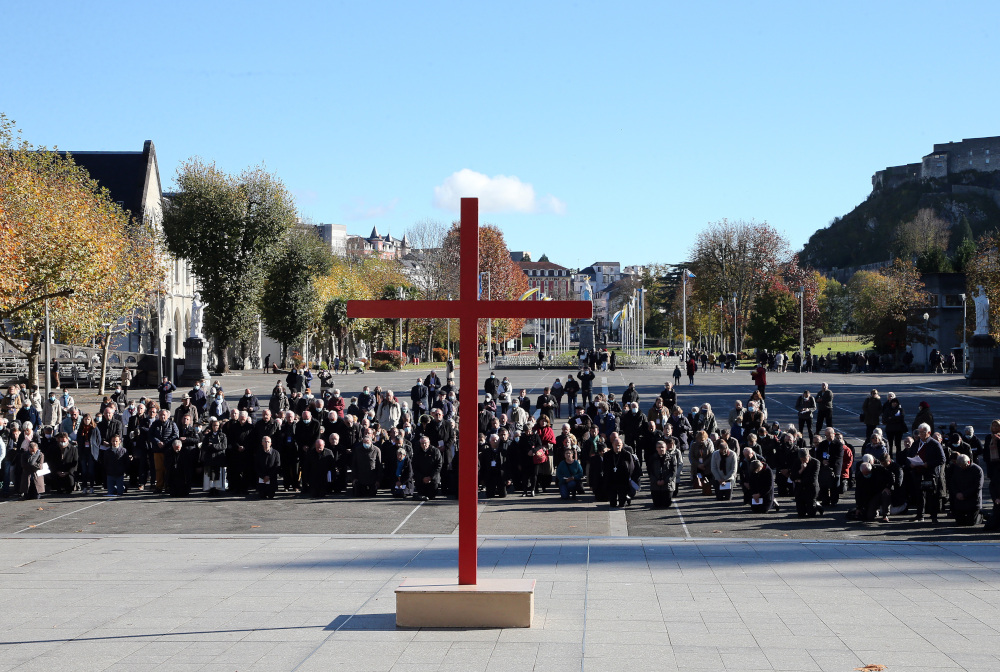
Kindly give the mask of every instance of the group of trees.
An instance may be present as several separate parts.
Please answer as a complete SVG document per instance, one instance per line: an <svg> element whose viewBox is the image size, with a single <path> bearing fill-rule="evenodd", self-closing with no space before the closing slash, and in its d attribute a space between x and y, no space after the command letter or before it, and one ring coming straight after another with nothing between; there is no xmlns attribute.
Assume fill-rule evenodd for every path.
<svg viewBox="0 0 1000 672"><path fill-rule="evenodd" d="M797 349L801 331L805 347L813 346L826 334L852 333L872 340L880 351L902 351L914 332L907 327L915 312L929 301L915 261L898 259L891 266L874 271L858 271L847 285L800 265L798 255L792 253L787 240L767 223L723 220L709 225L698 234L689 262L670 266L650 265L640 283L647 288L647 334L665 338L670 325L674 336L680 335L683 283L682 272L691 273L686 283L687 334L696 343L715 349L761 348L784 351ZM910 231L911 237L899 243L913 247L925 239L914 232L917 227L935 227L924 218ZM935 247L931 245L915 251L914 258ZM1000 295L1000 263L993 263L998 268L996 287Z"/></svg>
<svg viewBox="0 0 1000 672"><path fill-rule="evenodd" d="M27 358L29 383L37 384L38 362L44 342L45 302L49 304L51 332L57 342L86 343L99 339L103 343L105 372L111 336L131 327L131 320L147 308L161 285L165 267L155 223L148 213L126 213L68 154L23 142L15 124L0 112L0 250L6 271L0 278L0 338Z"/></svg>
<svg viewBox="0 0 1000 672"><path fill-rule="evenodd" d="M258 314L266 333L283 345L282 360L308 340L314 353L323 358L353 355L362 340L372 349L386 343L401 350L395 320L349 318L345 305L351 299L458 299L459 230L457 221L450 228L433 221L418 222L407 233L411 247L418 251L411 260L414 272L404 275L402 262L348 249L343 256L335 256L310 225L297 223L295 205L289 192L276 176L256 167L230 176L211 164L194 159L181 166L177 178L178 191L165 211L163 226L168 251L189 261L205 302L205 328L219 350L219 362L227 362L229 345L247 342L256 330ZM527 288L527 279L510 257L503 235L496 226L487 225L480 228L480 267L493 299L514 299ZM420 343L428 351L446 339L443 320L406 320L403 341ZM520 332L523 320L494 320L493 338L511 338ZM485 324L481 325L481 341L486 341Z"/></svg>

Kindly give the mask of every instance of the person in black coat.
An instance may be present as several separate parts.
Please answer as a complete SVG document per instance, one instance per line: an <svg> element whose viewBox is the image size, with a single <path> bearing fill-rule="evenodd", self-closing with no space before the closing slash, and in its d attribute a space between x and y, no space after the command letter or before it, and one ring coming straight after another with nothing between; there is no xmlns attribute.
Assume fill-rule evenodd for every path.
<svg viewBox="0 0 1000 672"><path fill-rule="evenodd" d="M479 456L480 472L480 481L484 487L486 496L502 498L507 496L507 487L510 483L507 477L508 467L506 463L506 456L500 446L500 437L494 433L488 439L487 443L483 446Z"/></svg>
<svg viewBox="0 0 1000 672"><path fill-rule="evenodd" d="M170 451L165 454L166 470L166 486L168 495L174 497L189 496L194 469L196 450L185 446L185 438L173 441Z"/></svg>
<svg viewBox="0 0 1000 672"><path fill-rule="evenodd" d="M795 491L796 509L798 517L822 515L824 509L816 502L820 487L819 483L820 463L816 458L810 456L809 451L801 447L798 451L798 464L793 470L793 480L795 484Z"/></svg>
<svg viewBox="0 0 1000 672"><path fill-rule="evenodd" d="M75 476L79 461L78 449L75 443L70 441L68 434L61 432L55 436L56 448L53 452L51 458L47 457L46 461L49 465L51 473L45 477L47 491L64 492L68 494L73 492L75 488Z"/></svg>
<svg viewBox="0 0 1000 672"><path fill-rule="evenodd" d="M817 411L816 422L816 431L818 432L824 427L824 421L827 427L833 427L832 416L834 395L826 382L822 382L820 391L816 396Z"/></svg>
<svg viewBox="0 0 1000 672"><path fill-rule="evenodd" d="M836 431L831 427L826 427L825 432L825 439L817 445L815 457L820 461L819 483L820 487L819 498L822 506L835 506L839 503L841 474L843 465L844 444L836 437Z"/></svg>
<svg viewBox="0 0 1000 672"><path fill-rule="evenodd" d="M985 479L982 469L977 465L973 463L968 455L960 454L956 460L956 467L953 473L949 490L951 510L957 525L964 526L978 525L982 519L982 491Z"/></svg>
<svg viewBox="0 0 1000 672"><path fill-rule="evenodd" d="M932 522L936 523L940 508L940 500L944 489L943 474L945 459L944 447L931 434L931 427L924 422L917 427L918 440L912 447L915 454L907 458L910 466L911 484L911 498L917 509L914 522L923 521L925 512L930 515Z"/></svg>
<svg viewBox="0 0 1000 672"><path fill-rule="evenodd" d="M333 452L326 446L326 442L322 439L316 439L313 446L305 453L302 463L303 482L303 494L307 493L314 498L323 498L332 490L333 477L336 466Z"/></svg>
<svg viewBox="0 0 1000 672"><path fill-rule="evenodd" d="M160 407L168 411L171 409L172 399L173 392L178 388L170 381L167 376L163 376L161 382L157 387Z"/></svg>
<svg viewBox="0 0 1000 672"><path fill-rule="evenodd" d="M877 519L883 522L888 522L888 515L891 502L891 496L893 481L893 474L879 463L875 462L870 462L866 459L858 466L858 477L856 481L855 495L856 507L853 513L853 517L864 522L870 522Z"/></svg>
<svg viewBox="0 0 1000 672"><path fill-rule="evenodd" d="M672 503L673 496L677 488L678 466L681 454L676 450L668 450L667 442L674 442L673 437L656 442L653 453L647 458L647 473L649 481L652 501L654 507L669 507Z"/></svg>
<svg viewBox="0 0 1000 672"><path fill-rule="evenodd" d="M249 417L252 423L256 419L256 415L260 408L259 400L252 392L250 388L246 388L244 394L238 402L237 407L238 411L247 411Z"/></svg>
<svg viewBox="0 0 1000 672"><path fill-rule="evenodd" d="M413 469L415 485L415 491L414 498L426 501L427 500L436 498L440 487L443 459L439 449L431 445L430 440L427 436L421 436L419 440L419 447L415 452L413 458Z"/></svg>
<svg viewBox="0 0 1000 672"><path fill-rule="evenodd" d="M635 458L632 453L623 450L624 444L621 437L614 436L611 441L611 452L605 454L603 467L605 482L605 487L608 494L610 507L615 508L627 506L630 502L633 492L631 484L632 475L636 468Z"/></svg>
<svg viewBox="0 0 1000 672"><path fill-rule="evenodd" d="M592 388L595 377L595 373L588 368L579 371L577 376L581 389L581 402L585 405L589 404L592 400Z"/></svg>
<svg viewBox="0 0 1000 672"><path fill-rule="evenodd" d="M107 485L107 494L113 497L125 494L124 477L128 469L128 465L131 458L122 444L122 434L116 434L111 437L110 447L104 453L104 463Z"/></svg>
<svg viewBox="0 0 1000 672"><path fill-rule="evenodd" d="M749 502L751 513L768 513L772 508L777 511L779 507L775 499L775 477L774 472L762 460L756 459L750 463L749 472L747 476L749 487L750 498Z"/></svg>
<svg viewBox="0 0 1000 672"><path fill-rule="evenodd" d="M277 490L277 483L281 468L281 461L280 454L272 448L272 441L270 436L264 435L261 440L261 448L255 452L254 458L257 481L257 493L261 499L273 499Z"/></svg>
<svg viewBox="0 0 1000 672"><path fill-rule="evenodd" d="M227 442L226 435L220 431L220 423L217 419L210 423L209 428L203 438L201 446L201 461L204 467L203 488L211 497L225 490L226 486L226 456Z"/></svg>
<svg viewBox="0 0 1000 672"><path fill-rule="evenodd" d="M429 388L424 384L422 379L417 378L416 383L411 389L410 394L411 402L411 406L415 415L418 416L428 410L430 406L430 395Z"/></svg>

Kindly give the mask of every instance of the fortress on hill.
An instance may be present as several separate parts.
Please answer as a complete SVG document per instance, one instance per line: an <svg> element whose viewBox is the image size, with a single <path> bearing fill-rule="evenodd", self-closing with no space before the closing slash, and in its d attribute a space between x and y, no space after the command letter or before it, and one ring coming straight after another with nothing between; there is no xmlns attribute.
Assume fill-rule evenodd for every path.
<svg viewBox="0 0 1000 672"><path fill-rule="evenodd" d="M960 142L952 142L934 145L931 153L923 157L921 162L897 166L892 166L875 173L872 178L873 192L896 187L907 182L939 178L945 178L949 175L969 170L976 170L982 172L992 172L1000 170L1000 136L964 139Z"/></svg>

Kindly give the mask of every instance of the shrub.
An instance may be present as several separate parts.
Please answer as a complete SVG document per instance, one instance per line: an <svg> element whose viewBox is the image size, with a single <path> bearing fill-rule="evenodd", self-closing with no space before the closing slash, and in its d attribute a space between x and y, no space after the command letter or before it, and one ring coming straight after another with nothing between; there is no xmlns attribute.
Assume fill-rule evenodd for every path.
<svg viewBox="0 0 1000 672"><path fill-rule="evenodd" d="M324 370L322 371L328 370L328 363L325 361L321 361L320 364L320 370Z"/></svg>
<svg viewBox="0 0 1000 672"><path fill-rule="evenodd" d="M372 371L385 372L390 372L399 371L400 367L394 362L387 360L375 359L370 367Z"/></svg>
<svg viewBox="0 0 1000 672"><path fill-rule="evenodd" d="M441 348L433 348L433 362L446 362L449 354L448 350Z"/></svg>
<svg viewBox="0 0 1000 672"><path fill-rule="evenodd" d="M396 366L396 370L403 365L403 354L401 351L393 350L381 350L373 353L372 358L374 362L388 362L392 363Z"/></svg>

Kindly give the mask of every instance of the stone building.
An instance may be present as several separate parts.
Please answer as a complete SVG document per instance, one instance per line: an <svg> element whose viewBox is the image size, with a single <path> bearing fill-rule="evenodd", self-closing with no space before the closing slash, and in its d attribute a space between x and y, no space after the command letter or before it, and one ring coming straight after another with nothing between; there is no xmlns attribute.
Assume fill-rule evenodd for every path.
<svg viewBox="0 0 1000 672"><path fill-rule="evenodd" d="M873 191L892 188L908 182L924 179L945 178L949 175L968 170L976 170L982 172L993 172L999 170L998 158L1000 154L1000 135L991 137L964 139L959 142L935 144L931 153L923 157L922 162L890 167L876 172L872 178Z"/></svg>
<svg viewBox="0 0 1000 672"><path fill-rule="evenodd" d="M574 272L570 269L551 262L542 262L520 261L517 264L526 275L530 288L540 288L540 293L558 300L568 300L575 299L580 295L575 290L573 280Z"/></svg>
<svg viewBox="0 0 1000 672"><path fill-rule="evenodd" d="M378 232L377 227L373 227L372 231L368 237L356 235L347 235L347 248L349 252L386 259L398 259L404 256L411 249L405 232L402 239L393 238L390 234L382 235Z"/></svg>

